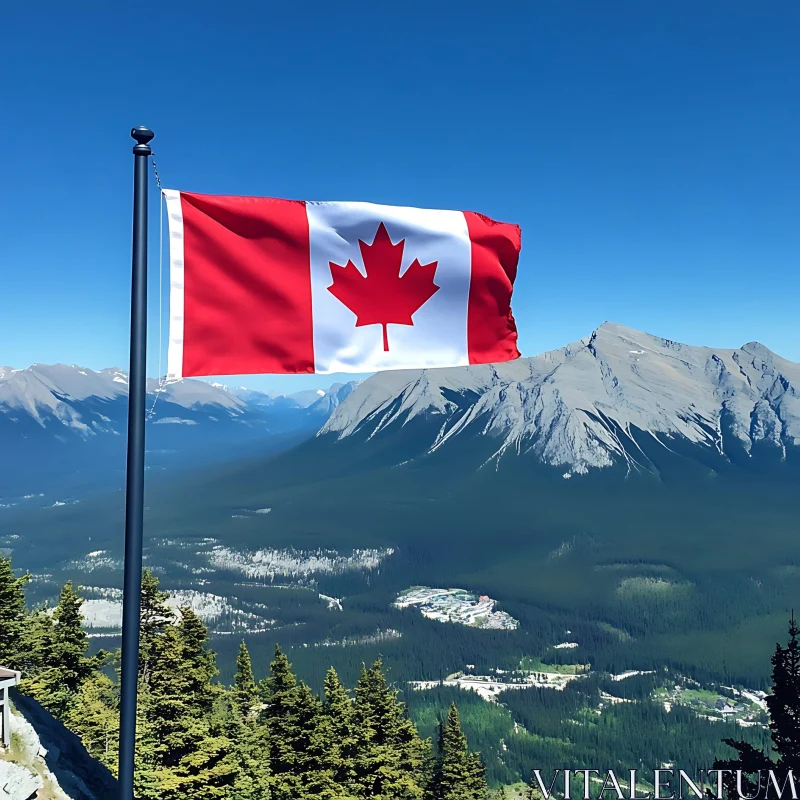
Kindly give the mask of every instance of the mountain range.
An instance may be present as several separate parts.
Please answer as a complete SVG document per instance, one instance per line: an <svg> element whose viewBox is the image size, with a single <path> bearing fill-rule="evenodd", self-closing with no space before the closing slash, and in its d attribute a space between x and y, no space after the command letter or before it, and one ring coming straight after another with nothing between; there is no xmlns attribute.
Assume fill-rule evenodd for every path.
<svg viewBox="0 0 800 800"><path fill-rule="evenodd" d="M413 422L427 422L427 435L421 432L418 458L449 447L458 439L479 436L491 440L492 450L486 461L496 464L505 453L530 454L542 463L562 470L565 478L620 464L631 470L658 473L658 449L695 448L698 458L713 453L725 459L751 458L760 449L784 461L800 444L800 365L785 360L755 341L733 349L690 346L611 323L604 323L587 338L542 355L506 363L434 370L381 373L360 384L318 432L320 437L371 439L392 436Z"/></svg>
<svg viewBox="0 0 800 800"><path fill-rule="evenodd" d="M128 380L125 371L113 368L96 371L80 366L34 364L25 370L0 367L0 450L5 456L0 467L0 499L55 490L79 492L104 483L111 476L119 478L124 467ZM191 379L167 382L147 381L148 465L151 470L186 464L196 465L235 458L251 452L274 452L314 433L332 411L352 390L356 383L335 384L328 390L309 390L292 395L270 394Z"/></svg>
<svg viewBox="0 0 800 800"><path fill-rule="evenodd" d="M731 349L690 346L606 322L586 338L554 351L506 363L444 369L380 373L361 383L353 382L288 395L194 380L148 383L148 456L152 470L179 463L199 464L274 453L316 434L319 442L363 442L362 453L371 459L378 443L387 459L415 461L478 439L482 466L497 465L508 455L523 455L561 471L566 478L617 465L631 471L659 474L663 455L676 450L707 462L710 457L744 465L758 454L780 461L795 459L800 439L800 366L778 356L756 341ZM36 364L21 370L0 367L0 447L8 455L0 469L0 498L47 489L42 472L86 486L100 474L122 471L127 409L127 374L119 369L92 370L77 366Z"/></svg>

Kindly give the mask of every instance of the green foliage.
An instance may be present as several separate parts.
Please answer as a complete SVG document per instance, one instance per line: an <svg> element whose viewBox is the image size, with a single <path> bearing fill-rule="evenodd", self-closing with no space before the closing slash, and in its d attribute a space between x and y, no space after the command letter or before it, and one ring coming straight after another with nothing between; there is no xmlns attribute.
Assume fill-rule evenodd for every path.
<svg viewBox="0 0 800 800"><path fill-rule="evenodd" d="M141 590L139 673L141 681L148 683L158 655L159 642L170 624L174 621L174 614L167 605L168 594L160 590L158 580L149 569L144 569Z"/></svg>
<svg viewBox="0 0 800 800"><path fill-rule="evenodd" d="M15 668L19 665L22 659L22 641L24 637L27 612L25 602L24 588L28 581L30 576L26 574L20 577L15 576L12 568L11 559L0 554L0 664L8 667Z"/></svg>
<svg viewBox="0 0 800 800"><path fill-rule="evenodd" d="M230 798L240 769L238 748L245 745L229 737L231 722L214 709L218 701L224 694L224 688L212 682L217 673L215 654L207 647L208 635L206 627L190 608L182 608L177 623L170 623L164 612L164 598L154 577L149 575L147 582L150 628L147 635L147 672L140 677L139 740L137 747L137 793L143 800L158 799Z"/></svg>
<svg viewBox="0 0 800 800"><path fill-rule="evenodd" d="M725 750L719 739L721 724L699 718L690 709L677 706L667 715L660 703L650 700L667 673L635 676L619 682L595 673L578 677L562 691L532 688L501 693L496 704L448 687L408 695L414 723L378 660L368 669L362 661L353 697L333 668L322 678L322 699L297 677L285 653L276 648L266 679L257 685L247 645L238 645L237 669L229 689L219 683L216 656L210 648L207 627L188 607L172 613L154 575L145 573L142 591L142 641L137 759L137 793L141 800L220 798L235 800L368 800L470 800L487 797L486 774L496 783L513 783L534 764L545 772L563 765L565 757L573 763L604 762L618 769L667 761L700 767ZM42 699L82 740L90 753L113 770L117 765L118 685L100 670L105 658L86 657L87 639L80 626L81 597L70 583L63 588L57 609L27 612L19 633L20 664L26 669L24 690ZM773 738L787 751L799 739L792 725L798 685L798 631L794 628L789 646L777 650L773 662L774 691ZM742 763L756 765L764 749L764 737L758 728L747 728L737 750ZM476 632L460 628L448 633L456 647L473 648ZM602 692L637 701L612 705L602 704ZM508 653L508 662L518 666L525 654ZM710 699L716 695L688 690L685 696ZM365 650L344 647L350 662ZM439 730L439 747L434 754L429 741ZM294 648L293 655L304 659L308 650ZM487 755L485 768L475 749Z"/></svg>
<svg viewBox="0 0 800 800"><path fill-rule="evenodd" d="M292 800L310 797L336 797L333 772L326 762L326 741L321 702L312 693L307 685L297 680L286 655L276 646L275 656L271 664L269 677L261 685L264 706L259 719L266 726L269 742L269 760L273 783L273 797L279 800Z"/></svg>
<svg viewBox="0 0 800 800"><path fill-rule="evenodd" d="M454 702L450 707L446 721L440 726L439 751L433 780L433 797L437 800L487 800L488 790L484 766L478 754L469 752L466 737L462 732L459 714Z"/></svg>
<svg viewBox="0 0 800 800"><path fill-rule="evenodd" d="M86 656L89 645L89 640L82 626L83 618L81 611L83 600L69 580L62 589L59 602L54 612L53 640L50 658L50 665L58 675L60 685L71 696L76 695L84 684L95 672L103 667L107 660L107 654L102 650L90 658Z"/></svg>
<svg viewBox="0 0 800 800"><path fill-rule="evenodd" d="M44 681L48 667L52 664L55 635L52 615L44 608L38 608L27 617L22 636L22 649L17 661L18 667L22 673L22 687L24 691L34 697L44 696L46 689Z"/></svg>
<svg viewBox="0 0 800 800"><path fill-rule="evenodd" d="M369 669L364 667L356 688L355 716L357 733L356 782L360 796L385 800L413 800L424 797L430 748L430 742L421 740L413 723L407 716L404 704L399 700L397 691L388 685L381 661L377 660Z"/></svg>
<svg viewBox="0 0 800 800"><path fill-rule="evenodd" d="M324 699L322 711L325 723L326 751L326 765L331 772L335 783L356 793L358 775L355 762L359 752L358 746L360 740L356 729L355 710L353 703L347 691L340 681L337 672L331 667L326 676L324 683Z"/></svg>
<svg viewBox="0 0 800 800"><path fill-rule="evenodd" d="M460 719L471 749L483 754L490 785L511 784L530 777L532 767L540 768L544 776L569 764L599 763L622 774L634 765L645 772L658 768L665 762L679 764L686 769L707 769L714 759L722 757L727 749L720 740L725 734L742 736L755 747L763 750L769 734L758 726L742 728L731 721L706 719L689 707L674 705L668 713L662 703L649 699L656 681L674 683L675 677L662 671L661 676L645 675L617 681L596 674L576 679L560 691L547 688L529 688L498 693L497 702L486 702L474 693L447 686L407 693L410 712L423 736L436 735L439 719L451 703L457 702ZM620 696L628 696L636 702L608 703L600 694L600 690Z"/></svg>
<svg viewBox="0 0 800 800"><path fill-rule="evenodd" d="M229 739L235 743L231 758L235 771L231 797L235 800L270 800L272 782L266 756L269 751L269 741L266 727L259 724L253 716L243 719L238 705L231 696L227 711L221 715L224 730ZM224 706L226 697L219 700Z"/></svg>
<svg viewBox="0 0 800 800"><path fill-rule="evenodd" d="M776 646L776 651L772 658L773 672L773 691L767 699L774 750L778 757L778 763L781 768L789 768L800 772L800 642L798 638L800 631L793 615L789 627L790 638L786 647Z"/></svg>
<svg viewBox="0 0 800 800"><path fill-rule="evenodd" d="M232 692L233 697L241 714L245 717L249 716L257 701L257 688L253 673L250 655L245 642L241 641L236 663L236 670Z"/></svg>
<svg viewBox="0 0 800 800"><path fill-rule="evenodd" d="M208 631L205 625L190 608L185 607L180 609L180 620L177 627L181 648L182 663L186 676L188 693L196 713L208 714L213 706L213 700L220 687L211 684L218 673L216 665L216 655L208 646Z"/></svg>
<svg viewBox="0 0 800 800"><path fill-rule="evenodd" d="M109 655L102 650L90 657L86 656L90 642L82 626L83 618L81 611L83 600L70 580L62 588L58 604L51 615L44 608L28 615L21 640L24 645L25 655L19 659L25 670L23 688L43 705L59 717L68 717L71 713L71 706L81 694L82 687L106 664Z"/></svg>
<svg viewBox="0 0 800 800"><path fill-rule="evenodd" d="M763 773L773 769L781 786L790 773L796 773L800 768L800 631L792 614L789 626L789 640L785 648L778 644L772 658L772 690L766 701L769 710L772 745L774 760L762 749L753 747L749 742L730 738L723 741L737 752L734 758L717 760L714 765L715 769L744 772L739 786L730 774L722 778L728 798L737 798L742 795L755 796L766 788L761 782Z"/></svg>
<svg viewBox="0 0 800 800"><path fill-rule="evenodd" d="M90 755L111 769L115 769L118 756L119 712L118 688L108 676L102 673L96 673L83 682L63 722L77 734Z"/></svg>
<svg viewBox="0 0 800 800"><path fill-rule="evenodd" d="M407 695L411 716L415 721L422 736L438 738L442 716L453 702L457 703L462 727L466 733L470 749L481 752L485 762L491 784L512 784L527 776L533 764L538 765L540 741L515 725L515 721L509 710L499 703L488 703L472 692L465 692L454 687L440 687L432 690L421 692L411 692ZM565 718L564 727L570 725Z"/></svg>

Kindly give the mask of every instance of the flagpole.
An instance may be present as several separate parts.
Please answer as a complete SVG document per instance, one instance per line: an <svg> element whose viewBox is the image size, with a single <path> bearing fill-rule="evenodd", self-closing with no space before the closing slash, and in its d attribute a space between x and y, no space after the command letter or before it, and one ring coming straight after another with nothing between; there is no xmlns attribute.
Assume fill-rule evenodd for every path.
<svg viewBox="0 0 800 800"><path fill-rule="evenodd" d="M139 126L131 130L131 137L138 143L133 147L134 161L134 179L131 320L127 450L125 537L121 666L121 693L119 747L119 800L133 800L136 734L143 534L146 378L147 296L148 161L152 153L149 143L154 137L153 131Z"/></svg>

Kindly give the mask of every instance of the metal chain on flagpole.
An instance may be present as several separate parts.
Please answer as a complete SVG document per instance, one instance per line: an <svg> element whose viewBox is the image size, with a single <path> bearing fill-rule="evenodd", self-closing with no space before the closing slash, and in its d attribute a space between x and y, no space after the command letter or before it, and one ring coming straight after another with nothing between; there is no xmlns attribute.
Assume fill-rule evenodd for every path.
<svg viewBox="0 0 800 800"><path fill-rule="evenodd" d="M163 212L164 196L156 163L153 157L152 162L156 181L160 196L159 215L159 279L158 284L159 310L158 321L159 325L158 348L158 366L157 385L152 406L147 417L148 422L154 417L155 409L158 398L163 389L164 381L162 374L163 332Z"/></svg>
<svg viewBox="0 0 800 800"><path fill-rule="evenodd" d="M153 158L151 159L155 175L157 186L160 192L162 189L160 179L157 167L155 160Z"/></svg>

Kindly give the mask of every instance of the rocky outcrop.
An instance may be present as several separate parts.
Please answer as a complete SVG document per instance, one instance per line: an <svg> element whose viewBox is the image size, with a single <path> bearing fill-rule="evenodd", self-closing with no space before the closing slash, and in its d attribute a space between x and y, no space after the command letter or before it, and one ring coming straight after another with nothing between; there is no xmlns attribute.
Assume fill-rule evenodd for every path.
<svg viewBox="0 0 800 800"><path fill-rule="evenodd" d="M5 800L30 800L37 797L39 790L43 788L44 784L43 778L32 769L17 763L9 761L0 761L0 796Z"/></svg>
<svg viewBox="0 0 800 800"><path fill-rule="evenodd" d="M44 796L53 800L104 800L116 796L116 781L109 770L89 756L77 736L68 730L37 702L18 694L14 699L15 708L11 718L12 749L7 755L12 761L0 762L0 798L6 799L2 792L4 767L17 794L9 793L10 800L27 800L37 798L44 789Z"/></svg>

